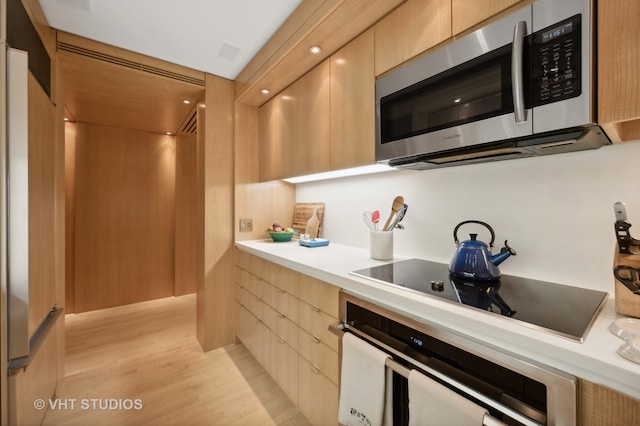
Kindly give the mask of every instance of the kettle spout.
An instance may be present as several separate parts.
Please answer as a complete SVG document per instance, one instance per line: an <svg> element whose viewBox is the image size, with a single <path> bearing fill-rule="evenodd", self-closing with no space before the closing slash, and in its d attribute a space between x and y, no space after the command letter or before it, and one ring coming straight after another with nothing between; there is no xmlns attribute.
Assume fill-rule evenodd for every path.
<svg viewBox="0 0 640 426"><path fill-rule="evenodd" d="M501 249L499 253L491 257L491 262L494 266L498 266L500 264L505 260L512 255L516 256L516 252L507 244L507 240L505 240L504 244L505 246Z"/></svg>

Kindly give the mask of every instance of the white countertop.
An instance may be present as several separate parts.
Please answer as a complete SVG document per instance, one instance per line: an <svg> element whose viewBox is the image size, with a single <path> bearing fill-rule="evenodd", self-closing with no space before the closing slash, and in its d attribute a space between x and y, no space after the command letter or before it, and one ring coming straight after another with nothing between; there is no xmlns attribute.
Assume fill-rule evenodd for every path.
<svg viewBox="0 0 640 426"><path fill-rule="evenodd" d="M368 250L331 243L325 247L308 248L300 246L296 240L284 243L275 243L270 240L236 241L239 249L294 270L340 287L348 292L429 324L438 326L488 346L549 366L595 383L611 388L640 400L640 365L619 356L616 351L625 341L608 331L609 326L618 316L612 294L582 343L528 327L510 319L446 301L427 295L418 295L412 291L350 275L349 272L391 262L371 260ZM394 261L408 258L401 256L395 256Z"/></svg>

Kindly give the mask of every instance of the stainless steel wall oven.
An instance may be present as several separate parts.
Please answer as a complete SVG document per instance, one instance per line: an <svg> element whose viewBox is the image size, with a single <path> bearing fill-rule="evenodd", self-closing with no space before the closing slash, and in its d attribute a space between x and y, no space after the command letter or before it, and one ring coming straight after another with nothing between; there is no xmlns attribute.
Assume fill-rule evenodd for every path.
<svg viewBox="0 0 640 426"><path fill-rule="evenodd" d="M484 425L575 425L577 421L577 379L571 375L537 364L530 360L519 358L437 327L420 322L349 294L342 292L340 296L340 322L336 327L340 333L350 332L391 356L385 365L393 370L393 425L407 425L409 417L407 376L410 369L415 369L477 404L486 408L489 414L485 416Z"/></svg>

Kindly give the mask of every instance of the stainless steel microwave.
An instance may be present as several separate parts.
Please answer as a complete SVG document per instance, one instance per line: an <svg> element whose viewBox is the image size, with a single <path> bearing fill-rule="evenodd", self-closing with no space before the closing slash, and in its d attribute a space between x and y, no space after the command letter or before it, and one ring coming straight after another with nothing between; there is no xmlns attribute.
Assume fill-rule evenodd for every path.
<svg viewBox="0 0 640 426"><path fill-rule="evenodd" d="M593 0L539 0L493 23L428 54L376 80L376 161L400 168L423 169L597 148L611 142L596 122L595 57L595 4Z"/></svg>

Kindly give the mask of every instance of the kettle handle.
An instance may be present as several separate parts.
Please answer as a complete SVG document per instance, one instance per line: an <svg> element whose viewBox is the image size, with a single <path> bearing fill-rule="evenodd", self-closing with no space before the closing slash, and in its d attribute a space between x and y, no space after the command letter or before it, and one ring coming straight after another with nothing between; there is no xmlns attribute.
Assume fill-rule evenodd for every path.
<svg viewBox="0 0 640 426"><path fill-rule="evenodd" d="M457 245L459 244L459 240L457 236L457 232L460 226L465 225L463 224L474 223L479 224L486 227L490 232L491 234L491 240L489 244L490 249L493 245L495 240L495 235L494 231L491 226L484 222L476 220L467 220L458 224L454 229L453 233L455 244Z"/></svg>

